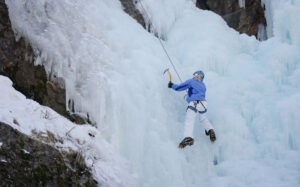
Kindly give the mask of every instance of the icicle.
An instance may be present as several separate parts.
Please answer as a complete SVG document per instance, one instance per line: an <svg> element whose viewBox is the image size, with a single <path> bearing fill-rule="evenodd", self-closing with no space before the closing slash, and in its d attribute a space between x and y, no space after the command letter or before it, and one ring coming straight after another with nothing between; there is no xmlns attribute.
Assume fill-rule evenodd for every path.
<svg viewBox="0 0 300 187"><path fill-rule="evenodd" d="M263 4L261 4L265 11L265 16L267 24L265 29L266 31L266 39L267 39L273 36L273 18L272 20L273 15L271 7L273 5L271 4L272 2L268 0L262 0L261 3Z"/></svg>
<svg viewBox="0 0 300 187"><path fill-rule="evenodd" d="M259 41L263 41L267 39L266 26L263 24L259 24L258 27L258 36L257 37Z"/></svg>
<svg viewBox="0 0 300 187"><path fill-rule="evenodd" d="M245 8L245 0L239 0L239 5L241 8Z"/></svg>

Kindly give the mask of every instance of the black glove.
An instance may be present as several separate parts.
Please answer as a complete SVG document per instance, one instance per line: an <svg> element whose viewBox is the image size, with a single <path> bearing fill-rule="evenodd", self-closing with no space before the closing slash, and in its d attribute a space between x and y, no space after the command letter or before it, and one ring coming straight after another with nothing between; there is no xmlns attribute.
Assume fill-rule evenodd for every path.
<svg viewBox="0 0 300 187"><path fill-rule="evenodd" d="M168 88L172 88L173 84L171 81L168 83Z"/></svg>

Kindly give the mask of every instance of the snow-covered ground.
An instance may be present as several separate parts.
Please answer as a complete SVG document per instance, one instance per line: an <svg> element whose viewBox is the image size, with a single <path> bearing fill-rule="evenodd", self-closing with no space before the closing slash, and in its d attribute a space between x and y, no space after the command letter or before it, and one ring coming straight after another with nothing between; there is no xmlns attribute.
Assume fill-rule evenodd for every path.
<svg viewBox="0 0 300 187"><path fill-rule="evenodd" d="M217 131L217 141L214 145L210 143L199 123L195 127L195 145L180 151L177 146L181 139L186 106L182 93L177 93L167 88L168 77L162 75L164 69L171 66L157 39L123 11L120 2L116 0L104 0L72 1L24 0L20 1L6 0L13 26L19 36L24 36L38 51L39 56L36 61L45 65L48 72L66 80L67 98L75 100L75 109L79 112L88 112L97 125L97 129L87 126L77 127L72 131L73 135L93 145L89 149L91 154L102 155L94 174L109 186L262 186L300 186L300 125L300 24L300 2L292 0L265 0L268 10L268 36L274 36L263 42L259 42L253 37L241 35L226 25L222 18L211 12L197 9L191 0L141 0L159 36L165 39L164 43L179 72L182 79L189 79L194 71L201 69L206 73L205 81L207 86L208 116ZM18 97L23 103L32 103L32 117L27 114L31 111L20 108L12 108L20 112L13 115L6 109L1 109L0 118L11 125L28 134L35 128L42 132L50 130L62 138L74 125L60 117L55 125L47 125L49 120L40 117L45 108L19 95ZM89 130L97 132L97 141L86 135ZM43 126L37 127L28 122L33 119L36 125L41 119ZM23 129L12 122L15 117L20 124L26 124ZM10 87L9 81L1 77L1 82ZM8 105L17 106L10 103L13 99L1 100ZM172 68L174 82L179 83ZM16 94L1 93L9 98ZM213 161L216 155L219 164L214 165ZM53 117L59 116L52 111L48 109ZM70 141L66 146L75 147ZM34 115L35 106L40 109Z"/></svg>
<svg viewBox="0 0 300 187"><path fill-rule="evenodd" d="M51 145L62 151L69 151L71 150L79 152L84 156L87 166L91 168L95 178L102 186L129 186L133 184L132 177L127 178L120 169L125 162L119 163L123 159L115 160L113 159L117 158L112 152L111 147L103 138L100 132L95 128L87 124L85 125L78 125L74 124L67 119L58 114L49 107L42 106L30 99L26 99L26 97L12 87L12 82L6 77L0 75L0 86L1 90L0 95L0 121L5 123L22 132L34 138ZM27 150L23 149L24 153L30 154ZM0 148L4 144L0 141ZM111 181L109 185L107 185L107 181Z"/></svg>

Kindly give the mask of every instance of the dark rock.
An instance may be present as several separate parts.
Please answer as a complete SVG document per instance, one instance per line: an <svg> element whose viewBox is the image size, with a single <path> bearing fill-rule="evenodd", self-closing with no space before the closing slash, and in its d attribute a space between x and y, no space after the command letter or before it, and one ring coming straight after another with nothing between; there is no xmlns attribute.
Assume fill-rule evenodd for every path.
<svg viewBox="0 0 300 187"><path fill-rule="evenodd" d="M44 144L25 135L19 132L8 125L0 122L0 142L3 144L0 147L0 186L97 186L97 182L92 177L91 171L87 168L81 155L76 152L62 154L54 148L46 144Z"/></svg>
<svg viewBox="0 0 300 187"><path fill-rule="evenodd" d="M229 26L241 33L245 33L250 36L254 35L254 36L258 37L258 30L260 24L266 26L266 21L264 13L264 9L261 5L261 0L245 0L245 8L240 8L238 0L198 0L196 4L197 8L208 9L222 16ZM203 4L207 4L208 8L205 8Z"/></svg>
<svg viewBox="0 0 300 187"><path fill-rule="evenodd" d="M207 3L207 0L197 0L196 2L196 6L201 9L206 10L210 10L210 9Z"/></svg>
<svg viewBox="0 0 300 187"><path fill-rule="evenodd" d="M124 11L128 14L133 18L145 28L146 28L145 22L143 17L141 13L140 13L138 9L137 10L135 5L139 2L136 0L120 0L120 3L121 1L123 8L124 6Z"/></svg>
<svg viewBox="0 0 300 187"><path fill-rule="evenodd" d="M94 125L89 119L90 118L81 115L75 114L70 114L70 120L75 123L78 124L83 124L88 123Z"/></svg>
<svg viewBox="0 0 300 187"><path fill-rule="evenodd" d="M43 66L39 65L36 66L33 64L34 60L34 56L32 48L26 44L26 42L22 38L18 41L16 41L15 36L13 30L12 30L7 8L4 0L0 0L0 75L8 76L13 82L13 86L19 91L23 93L27 98L30 98L38 102L43 105L49 106L57 112L74 121L80 121L80 123L87 123L87 119L81 119L73 120L70 114L66 109L66 96L64 87L62 85L64 84L59 84L57 80L50 80L47 75Z"/></svg>

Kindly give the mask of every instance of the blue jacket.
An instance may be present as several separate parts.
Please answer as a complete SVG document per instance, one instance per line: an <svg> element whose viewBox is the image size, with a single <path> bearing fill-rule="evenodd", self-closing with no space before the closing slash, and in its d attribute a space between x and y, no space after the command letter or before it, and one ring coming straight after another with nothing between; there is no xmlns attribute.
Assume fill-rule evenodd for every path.
<svg viewBox="0 0 300 187"><path fill-rule="evenodd" d="M188 89L188 96L186 100L188 102L198 100L202 101L206 101L205 97L206 91L206 87L202 80L200 81L198 81L193 78L191 79L190 79L181 84L178 85L174 84L172 85L172 89L176 90L177 91L183 91L187 89Z"/></svg>

